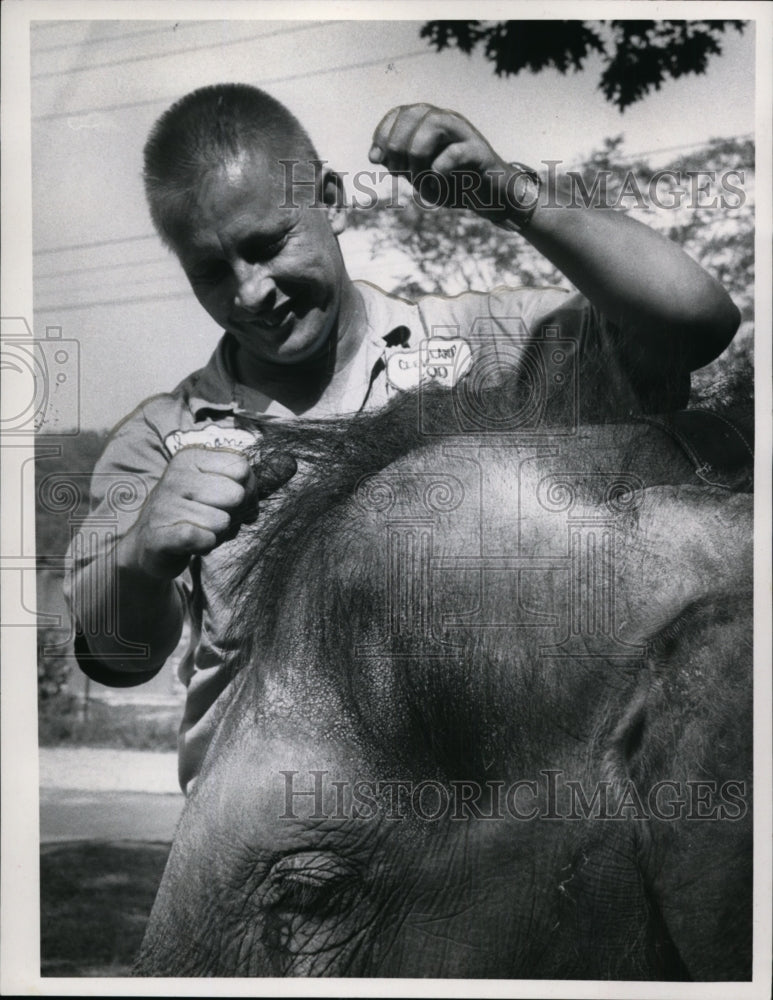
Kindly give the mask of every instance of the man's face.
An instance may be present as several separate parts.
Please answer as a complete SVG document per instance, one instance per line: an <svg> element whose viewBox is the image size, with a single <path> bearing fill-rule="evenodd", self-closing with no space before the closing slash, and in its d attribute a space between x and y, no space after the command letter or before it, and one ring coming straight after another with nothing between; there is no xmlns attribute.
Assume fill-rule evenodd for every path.
<svg viewBox="0 0 773 1000"><path fill-rule="evenodd" d="M226 163L202 179L194 205L175 248L197 298L209 315L237 339L242 370L253 362L300 363L320 353L338 320L344 282L348 280L336 239L346 225L342 207L310 205L311 191L306 187L291 195L287 188L283 167L260 152L250 152Z"/></svg>

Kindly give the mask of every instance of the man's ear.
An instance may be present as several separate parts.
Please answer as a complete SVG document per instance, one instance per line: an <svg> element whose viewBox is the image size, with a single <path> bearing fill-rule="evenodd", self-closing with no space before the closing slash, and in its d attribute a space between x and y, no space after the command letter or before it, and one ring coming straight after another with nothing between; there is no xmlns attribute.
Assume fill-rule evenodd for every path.
<svg viewBox="0 0 773 1000"><path fill-rule="evenodd" d="M325 206L331 227L335 235L339 235L345 230L347 218L344 185L341 176L333 170L326 170L322 179L322 199Z"/></svg>

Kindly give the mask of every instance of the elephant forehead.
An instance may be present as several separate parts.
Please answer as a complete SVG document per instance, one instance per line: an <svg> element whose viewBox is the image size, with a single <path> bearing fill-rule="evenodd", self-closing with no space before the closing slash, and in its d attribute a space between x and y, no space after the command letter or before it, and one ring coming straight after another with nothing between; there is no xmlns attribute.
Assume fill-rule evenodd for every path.
<svg viewBox="0 0 773 1000"><path fill-rule="evenodd" d="M521 845L550 842L531 820L547 812L568 777L584 779L584 770L546 770L550 754L543 754L541 766L500 779L460 779L401 772L396 763L391 767L383 760L375 764L347 744L293 739L265 739L252 733L246 738L240 733L236 753L218 754L191 796L181 833L196 838L200 823L214 842L249 845L249 853L261 870L281 857L312 850L349 859L353 865L349 875L374 879L417 864L430 881L445 872L449 863L464 865L471 855L500 851L499 839L512 843L517 828Z"/></svg>
<svg viewBox="0 0 773 1000"><path fill-rule="evenodd" d="M219 962L229 950L231 937L252 929L285 974L315 974L331 948L342 949L336 960L347 963L347 947L367 948L367 967L371 974L404 968L407 975L457 968L460 974L485 974L486 962L502 962L503 952L516 956L520 931L540 929L548 933L565 901L560 884L570 878L578 847L555 823L517 821L507 808L524 808L548 797L547 787L509 804L478 801L471 812L466 790L454 797L447 785L425 780L423 787L395 778L360 779L347 760L320 759L290 746L279 744L261 747L253 759L213 768L192 799L179 829L167 877L177 922L185 922L185 912L206 913L205 934ZM546 900L535 915L530 902L536 895ZM357 790L357 780L365 780L370 787ZM490 817L481 822L480 808Z"/></svg>
<svg viewBox="0 0 773 1000"><path fill-rule="evenodd" d="M636 929L644 919L637 874L621 823L599 824L599 832L620 840L613 849L615 886L606 888L603 875L610 848L588 839L587 823L556 823L554 773L475 790L474 783L403 779L398 772L371 772L355 754L297 745L294 741L253 741L213 764L192 796L177 834L148 941L162 953L158 963L171 962L184 974L291 975L452 975L480 977L538 969L549 956L554 970L575 950L571 940L575 893L592 871L608 896L626 894L624 911Z"/></svg>

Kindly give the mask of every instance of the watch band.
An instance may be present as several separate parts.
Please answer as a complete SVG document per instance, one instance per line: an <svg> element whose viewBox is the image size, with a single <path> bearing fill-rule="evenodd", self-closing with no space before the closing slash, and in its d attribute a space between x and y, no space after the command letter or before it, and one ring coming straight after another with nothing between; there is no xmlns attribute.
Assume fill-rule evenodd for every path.
<svg viewBox="0 0 773 1000"><path fill-rule="evenodd" d="M541 188L541 181L537 172L531 168L519 162L513 162L508 165L516 171L515 175L508 179L506 186L506 202L508 211L519 213L514 217L509 216L505 219L494 224L507 231L522 232L527 228L537 207Z"/></svg>

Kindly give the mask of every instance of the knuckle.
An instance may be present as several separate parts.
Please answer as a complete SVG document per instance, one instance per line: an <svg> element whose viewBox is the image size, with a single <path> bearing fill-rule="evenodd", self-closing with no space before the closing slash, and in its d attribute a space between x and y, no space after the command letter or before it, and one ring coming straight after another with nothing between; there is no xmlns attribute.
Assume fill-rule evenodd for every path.
<svg viewBox="0 0 773 1000"><path fill-rule="evenodd" d="M242 453L235 451L221 450L217 454L216 470L232 478L239 479L245 478L249 470L249 462Z"/></svg>
<svg viewBox="0 0 773 1000"><path fill-rule="evenodd" d="M228 485L223 489L221 505L224 509L231 509L237 507L244 502L246 495L246 489L238 483L235 482Z"/></svg>
<svg viewBox="0 0 773 1000"><path fill-rule="evenodd" d="M174 549L194 549L201 530L198 526L189 521L178 521L172 526L170 542L170 547Z"/></svg>
<svg viewBox="0 0 773 1000"><path fill-rule="evenodd" d="M240 476L246 476L250 470L250 464L245 455L241 453L237 453L234 467L238 472Z"/></svg>
<svg viewBox="0 0 773 1000"><path fill-rule="evenodd" d="M453 135L455 132L454 123L449 118L449 116L440 111L436 111L427 116L427 125L432 128L434 132Z"/></svg>
<svg viewBox="0 0 773 1000"><path fill-rule="evenodd" d="M205 553L213 548L217 533L221 530L220 523L223 518L228 521L228 515L221 515L218 511L218 516L210 517L208 524L195 523L190 521L178 522L177 528L178 532L177 541L183 551Z"/></svg>
<svg viewBox="0 0 773 1000"><path fill-rule="evenodd" d="M393 129L386 138L384 143L386 151L390 153L397 153L401 151L403 147L403 138L401 133L394 129Z"/></svg>
<svg viewBox="0 0 773 1000"><path fill-rule="evenodd" d="M399 106L390 109L381 119L376 128L376 134L382 133L390 128L394 120L398 115L401 110Z"/></svg>
<svg viewBox="0 0 773 1000"><path fill-rule="evenodd" d="M205 449L190 445L180 449L173 457L170 463L170 467L179 468L190 468L196 465L200 459L200 455Z"/></svg>
<svg viewBox="0 0 773 1000"><path fill-rule="evenodd" d="M228 512L219 510L214 517L213 515L211 528L216 535L220 535L226 532L230 529L232 520L230 515Z"/></svg>

